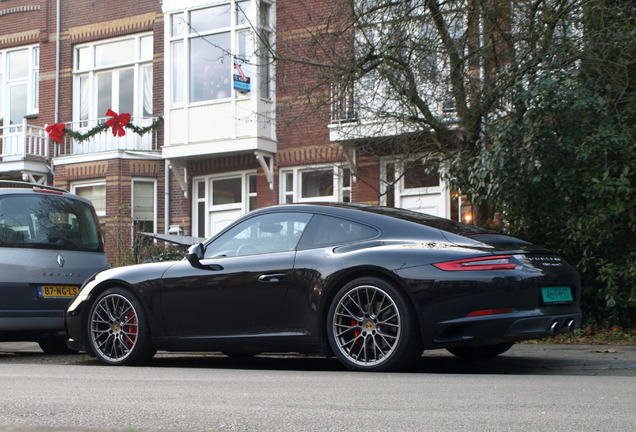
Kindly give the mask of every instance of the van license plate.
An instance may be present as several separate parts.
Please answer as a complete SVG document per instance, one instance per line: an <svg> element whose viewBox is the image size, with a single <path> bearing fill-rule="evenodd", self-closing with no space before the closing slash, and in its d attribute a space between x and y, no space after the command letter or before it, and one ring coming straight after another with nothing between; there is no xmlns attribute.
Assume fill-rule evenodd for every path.
<svg viewBox="0 0 636 432"><path fill-rule="evenodd" d="M542 297L544 303L564 303L573 302L573 296L572 298L571 288L567 286L560 286L556 287L542 287Z"/></svg>
<svg viewBox="0 0 636 432"><path fill-rule="evenodd" d="M42 285L38 287L38 298L70 298L74 297L78 294L79 288L78 286L60 286Z"/></svg>

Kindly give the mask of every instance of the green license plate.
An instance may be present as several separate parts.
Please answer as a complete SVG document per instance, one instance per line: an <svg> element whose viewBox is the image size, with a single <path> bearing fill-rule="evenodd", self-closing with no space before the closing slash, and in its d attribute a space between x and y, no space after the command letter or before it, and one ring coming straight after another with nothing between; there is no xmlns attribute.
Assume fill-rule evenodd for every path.
<svg viewBox="0 0 636 432"><path fill-rule="evenodd" d="M573 302L573 298L571 288L567 286L559 286L555 287L542 287L542 298L544 303L560 303Z"/></svg>

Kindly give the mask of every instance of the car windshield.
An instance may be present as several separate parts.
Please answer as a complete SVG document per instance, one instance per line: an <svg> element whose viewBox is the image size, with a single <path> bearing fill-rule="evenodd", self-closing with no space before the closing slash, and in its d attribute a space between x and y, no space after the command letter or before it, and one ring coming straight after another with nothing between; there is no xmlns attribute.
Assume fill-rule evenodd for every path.
<svg viewBox="0 0 636 432"><path fill-rule="evenodd" d="M0 247L58 249L98 252L103 252L103 246L100 237L99 228L91 206L80 201L60 196L32 195L20 195L0 196Z"/></svg>

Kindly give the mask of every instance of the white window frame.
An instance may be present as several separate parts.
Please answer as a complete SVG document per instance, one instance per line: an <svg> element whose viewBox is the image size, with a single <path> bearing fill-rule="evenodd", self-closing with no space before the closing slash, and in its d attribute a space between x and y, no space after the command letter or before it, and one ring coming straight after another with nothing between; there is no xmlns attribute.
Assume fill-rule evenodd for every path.
<svg viewBox="0 0 636 432"><path fill-rule="evenodd" d="M157 233L157 226L158 222L157 211L157 181L154 179L145 178L131 178L131 218L134 224L136 220L135 215L135 198L134 189L135 183L149 183L153 185L153 220L152 218L153 226L153 233Z"/></svg>
<svg viewBox="0 0 636 432"><path fill-rule="evenodd" d="M294 202L298 203L307 202L342 202L346 195L351 202L351 184L352 178L349 177L349 186L345 186L343 179L347 172L351 176L349 168L343 164L328 165L301 166L284 168L280 169L279 174L280 183L279 192L279 203L289 203ZM302 174L309 172L320 172L330 171L333 175L333 195L314 197L302 197ZM289 181L293 182L290 189L289 185Z"/></svg>
<svg viewBox="0 0 636 432"><path fill-rule="evenodd" d="M255 32L261 32L261 5L266 4L270 8L268 25L262 30L269 39L269 43L273 44L275 36L275 0L226 0L213 3L201 1L177 1L164 1L166 45L167 58L166 71L166 106L172 108L209 105L250 98L252 94L258 94L262 99L271 100L274 96L274 67L272 63L265 65L258 59L259 39ZM238 73L234 66L229 77L229 96L196 101L191 101L191 68L190 47L192 40L230 32L230 61L239 63L245 73L250 79L250 92L235 91L232 81L234 75ZM230 5L230 26L196 32L190 28L190 13L222 5ZM238 9L241 3L251 3L245 19L240 19L242 12ZM173 34L173 22L177 23L179 19L184 21L181 33ZM270 82L266 89L268 94L263 94L264 89L262 81L262 76L270 76ZM175 49L177 45L181 45L181 59L176 60ZM243 47L241 41L247 42ZM181 96L176 100L177 93ZM180 86L177 92L175 86Z"/></svg>
<svg viewBox="0 0 636 432"><path fill-rule="evenodd" d="M9 126L10 100L10 87L25 84L27 85L27 93L26 116L39 115L39 79L40 57L40 45L30 45L0 50L0 117L4 122L4 126ZM26 78L11 79L9 75L9 54L25 50L29 59L28 68ZM17 125L22 121L13 123Z"/></svg>
<svg viewBox="0 0 636 432"><path fill-rule="evenodd" d="M134 93L133 98L133 111L129 113L134 117L144 117L144 89L145 69L151 67L151 80L154 73L153 66L153 56L152 52L148 57L143 57L142 41L147 41L150 37L150 47L154 45L154 36L152 32L146 32L117 38L105 39L75 46L73 50L73 118L76 123L82 120L87 122L80 125L84 127L95 127L97 119L105 118L105 112L98 112L98 75L107 72L113 72L111 93L115 99L119 93L119 80L115 78L124 70L133 70ZM102 46L132 40L134 44L135 53L133 59L103 66L96 66L96 49ZM82 97L81 82L82 78L87 79L88 93L88 114L86 119L81 118L81 109ZM82 54L90 56L90 64L87 68L80 64L80 50L87 50ZM121 109L113 98L113 105L109 108L120 114Z"/></svg>
<svg viewBox="0 0 636 432"><path fill-rule="evenodd" d="M210 214L214 212L228 210L239 210L244 214L250 211L250 198L254 198L258 195L256 191L250 191L250 176L257 176L255 169L235 172L194 177L192 180L193 193L192 206L192 235L199 237L208 237L210 234ZM231 179L234 178L241 178L241 202L221 205L213 205L212 186L212 181L219 180ZM205 233L201 233L199 227L199 205L203 205L205 209L204 214L205 220L204 229ZM198 197L198 188L200 183L204 183L204 197Z"/></svg>

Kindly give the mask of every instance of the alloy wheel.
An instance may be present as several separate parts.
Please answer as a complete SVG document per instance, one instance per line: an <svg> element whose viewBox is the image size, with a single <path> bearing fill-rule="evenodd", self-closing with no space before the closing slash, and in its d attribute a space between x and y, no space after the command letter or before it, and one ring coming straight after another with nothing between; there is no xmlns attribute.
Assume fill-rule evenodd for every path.
<svg viewBox="0 0 636 432"><path fill-rule="evenodd" d="M336 304L332 320L332 334L338 350L348 361L357 366L367 367L379 365L389 359L400 342L402 335L402 320L399 309L391 297L383 290L377 287L369 285L356 286L344 294Z"/></svg>
<svg viewBox="0 0 636 432"><path fill-rule="evenodd" d="M138 342L139 328L138 314L133 305L127 298L119 294L110 294L99 299L92 309L89 319L90 336L92 345L98 355L107 361L120 362L126 359L133 351Z"/></svg>

